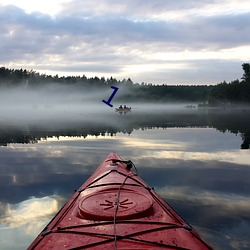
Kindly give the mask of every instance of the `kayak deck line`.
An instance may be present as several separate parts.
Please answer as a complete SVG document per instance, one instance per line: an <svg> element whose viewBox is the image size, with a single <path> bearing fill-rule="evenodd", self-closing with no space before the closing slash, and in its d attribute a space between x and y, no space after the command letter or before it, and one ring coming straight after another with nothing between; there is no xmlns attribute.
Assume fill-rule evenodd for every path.
<svg viewBox="0 0 250 250"><path fill-rule="evenodd" d="M138 220L134 221L128 220L119 220L118 219L117 224L141 224L158 225L163 225L174 226L178 226L175 224L165 222L153 221L142 221ZM77 228L81 228L93 226L100 226L112 224L114 223L111 221L104 221L102 222L95 222L91 224L83 225L70 226L61 228L62 227L58 227L57 230L64 230ZM192 228L188 226L183 225L182 228L184 228L188 230L191 230Z"/></svg>
<svg viewBox="0 0 250 250"><path fill-rule="evenodd" d="M126 177L128 177L124 173L120 172L119 171L114 169L115 170L110 170L110 172L106 173L102 176L84 188L82 189L77 190L77 192L81 192L89 188L101 187L106 186L115 185L119 185L120 187L121 183L120 182L106 183L105 185L105 183L97 185L92 185L96 182L109 175L110 173L115 172ZM145 186L137 180L136 179L132 179L135 181L139 183L140 184L127 184L125 185L138 186L142 186L146 189L151 189L151 187ZM131 176L128 176L129 179L130 177L131 179Z"/></svg>
<svg viewBox="0 0 250 250"><path fill-rule="evenodd" d="M138 239L137 238L133 238L133 236L144 234L156 231L168 229L168 230L173 229L177 229L181 228L186 230L190 230L190 229L184 226L172 225L166 225L168 226L157 227L157 228L141 231L136 232L132 234L126 235L117 235L117 240L127 239L133 241L147 242L148 243L159 246L163 246L166 247L166 246L170 247L170 245L162 244L164 243L159 243L151 241L147 241ZM114 240L114 235L112 234L105 234L95 233L80 231L66 231L65 228L61 228L51 232L47 232L45 235L52 233L78 234L83 235L98 236L105 237L109 237L110 239L98 242L95 242L95 245L104 244L102 243L107 243ZM84 248L92 246L94 244L89 245L79 246L80 247L84 247ZM182 248L174 246L175 247L171 246L175 249L188 249L186 248ZM127 224L122 221L121 223L125 224ZM151 225L154 224L153 222Z"/></svg>
<svg viewBox="0 0 250 250"><path fill-rule="evenodd" d="M145 182L138 176L138 172L132 161L124 161L116 153L110 153L91 176L73 195L38 236L28 249L71 249L71 250L91 248L92 249L98 249L102 246L106 249L186 249L212 249L188 223ZM132 171L133 167L136 172Z"/></svg>

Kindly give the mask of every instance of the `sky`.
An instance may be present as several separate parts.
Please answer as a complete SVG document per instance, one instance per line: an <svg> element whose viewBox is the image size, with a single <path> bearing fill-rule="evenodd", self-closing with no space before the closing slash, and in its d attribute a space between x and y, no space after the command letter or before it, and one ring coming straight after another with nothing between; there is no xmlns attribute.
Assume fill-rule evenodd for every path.
<svg viewBox="0 0 250 250"><path fill-rule="evenodd" d="M110 0L45 0L41 1L27 0L0 0L0 67L19 69L32 69L40 73L63 76L72 76L103 77L107 78L114 77L120 80L130 78L135 82L141 83L166 84L216 84L225 80L229 82L242 77L243 73L241 65L246 62L250 62L250 0L244 0L224 0L180 0L176 1L164 0L128 0L124 1Z"/></svg>

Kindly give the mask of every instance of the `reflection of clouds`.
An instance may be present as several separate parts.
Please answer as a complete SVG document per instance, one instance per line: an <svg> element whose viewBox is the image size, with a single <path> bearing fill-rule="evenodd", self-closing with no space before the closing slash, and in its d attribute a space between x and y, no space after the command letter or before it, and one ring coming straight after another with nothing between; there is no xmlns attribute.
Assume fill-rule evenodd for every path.
<svg viewBox="0 0 250 250"><path fill-rule="evenodd" d="M133 131L133 137L123 137L121 142L127 144L130 146L137 146L138 142L142 142L139 145L147 149L147 142L151 148L155 143L156 149L161 149L176 150L176 148L183 151L200 152L216 152L223 149L225 150L232 150L232 148L235 148L234 145L240 145L242 141L240 136L236 136L228 132L222 133L214 129L210 128L178 128L156 129L151 129L150 133L147 131L139 130Z"/></svg>
<svg viewBox="0 0 250 250"><path fill-rule="evenodd" d="M240 225L234 225L233 227L229 228L224 232L220 232L216 230L213 230L201 227L195 225L194 227L199 233L207 242L211 243L215 250L216 249L222 249L220 250L228 249L237 250L246 249L250 249L250 238L248 237L240 237L235 235L239 235L239 232L249 232L250 230L250 225L242 225L242 223L238 224Z"/></svg>
<svg viewBox="0 0 250 250"><path fill-rule="evenodd" d="M2 223L12 228L23 226L25 223L25 230L27 234L33 234L33 227L44 218L50 217L58 211L58 202L55 197L45 197L41 198L32 198L15 205L9 204L6 207L5 212L5 216L0 219L0 223Z"/></svg>
<svg viewBox="0 0 250 250"><path fill-rule="evenodd" d="M133 136L131 137L120 135L119 134L120 143L124 146L130 148L140 148L143 150L151 150L155 151L162 150L186 150L187 148L187 144L183 142L184 143L179 143L178 141L169 139L165 130L158 130L152 129L149 134L147 131L142 130L138 130L133 132Z"/></svg>
<svg viewBox="0 0 250 250"><path fill-rule="evenodd" d="M189 160L210 161L220 161L237 164L245 165L249 166L250 158L249 152L247 151L237 150L231 151L207 152L189 152L171 151L167 151L153 152L152 156L156 158L163 159L179 159Z"/></svg>
<svg viewBox="0 0 250 250"><path fill-rule="evenodd" d="M178 200L189 203L198 204L202 206L215 206L220 207L216 215L229 214L239 215L244 213L249 214L250 208L250 198L248 197L232 194L228 194L216 192L203 191L199 189L196 191L188 187L165 187L161 188L157 188L157 193L167 200L172 199Z"/></svg>
<svg viewBox="0 0 250 250"><path fill-rule="evenodd" d="M3 202L0 202L0 222L1 220L1 219L4 215L6 210L7 204Z"/></svg>
<svg viewBox="0 0 250 250"><path fill-rule="evenodd" d="M172 142L173 143L168 142L170 143L165 142L159 143L155 141L150 140L138 139L138 137L136 141L135 142L134 138L128 138L123 138L126 139L122 141L125 146L130 147L141 147L145 149L162 149L160 150L166 149L170 150L177 149L184 149L185 147L185 145L183 143L182 145Z"/></svg>
<svg viewBox="0 0 250 250"><path fill-rule="evenodd" d="M204 129L151 129L150 131L134 130L130 136L118 132L115 137L89 136L85 138L71 137L49 138L34 145L29 144L24 146L19 144L12 144L7 148L3 148L0 153L1 179L0 186L2 190L0 197L10 203L14 203L33 195L47 195L56 194L69 195L74 188L78 188L84 181L91 174L110 151L116 151L125 159L131 159L135 164L141 177L150 185L156 187L156 191L164 198L174 206L179 202L181 215L190 222L203 226L212 225L211 228L216 228L218 223L222 221L222 227L227 227L220 232L228 232L230 227L232 234L240 235L237 231L244 235L245 230L239 222L243 216L249 214L250 208L248 180L250 156L248 151L235 150L235 145L240 141L239 137L228 133L224 134L212 129L202 128ZM41 199L32 199L13 205L0 204L0 211L6 214L0 220L1 227L0 242L8 238L10 242L14 233L19 239L19 243L29 238L29 244L48 222L53 212L57 210L58 206L56 202L57 198L48 196ZM223 245L228 239L220 240L219 246ZM222 249L231 249L228 245ZM15 249L21 249L26 248L22 246ZM10 244L6 240L6 247ZM234 245L239 243L232 241ZM21 192L16 192L17 188ZM52 213L47 213L49 209Z"/></svg>
<svg viewBox="0 0 250 250"><path fill-rule="evenodd" d="M51 164L51 171L63 173L68 172L68 165L78 165L84 171L86 165L93 165L93 158L95 158L97 164L102 161L105 156L111 151L115 150L124 157L128 157L133 160L148 156L159 159L176 159L209 161L213 160L222 161L247 165L250 161L248 151L232 150L232 146L241 139L229 133L224 134L209 128L169 128L165 130L159 129L151 129L150 133L142 130L135 130L130 136L119 133L114 137L101 136L97 138L96 136L87 136L86 138L68 137L60 136L59 140L55 137L46 139L48 141L42 141L35 145L26 145L25 149L22 145L11 145L10 148L18 153L20 158L20 154L26 153L28 158L38 158L42 162ZM73 167L70 171L74 171ZM225 145L225 139L227 142ZM75 170L79 171L79 168Z"/></svg>
<svg viewBox="0 0 250 250"><path fill-rule="evenodd" d="M24 201L15 205L11 204L4 204L4 215L0 219L0 235L1 249L25 249L34 239L51 219L54 214L58 211L60 206L62 202L61 197L52 196L50 197L36 198L32 198Z"/></svg>

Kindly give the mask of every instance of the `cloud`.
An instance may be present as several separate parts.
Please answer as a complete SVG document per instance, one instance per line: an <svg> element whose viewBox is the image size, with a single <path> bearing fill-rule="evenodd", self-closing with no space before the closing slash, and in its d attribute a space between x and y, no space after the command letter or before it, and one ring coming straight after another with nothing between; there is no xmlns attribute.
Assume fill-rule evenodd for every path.
<svg viewBox="0 0 250 250"><path fill-rule="evenodd" d="M65 8L60 12L66 15L70 15L89 16L87 17L96 16L114 16L125 17L130 16L131 18L138 19L146 20L153 19L160 19L167 16L170 21L173 17L176 18L183 18L184 16L188 16L194 13L198 15L203 12L209 8L210 9L214 6L218 7L222 5L228 4L229 1L222 0L220 1L210 1L206 0L201 2L202 1L195 0L187 1L183 0L175 1L168 1L156 0L154 1L146 0L142 2L141 0L128 0L125 2L119 2L112 0L106 0L102 1L94 0L93 1L89 0L83 2L78 0L74 0L64 4ZM246 0L241 3L247 2Z"/></svg>
<svg viewBox="0 0 250 250"><path fill-rule="evenodd" d="M234 1L188 1L167 2L159 0L155 1L136 1L117 2L112 0L100 1L75 1L66 2L61 11L54 16L39 12L27 12L23 9L12 5L0 6L0 37L1 41L0 48L1 57L0 62L3 66L30 68L44 72L54 72L62 75L69 74L88 74L102 76L114 76L120 79L130 77L136 81L150 81L154 83L163 83L167 79L170 83L183 82L214 83L226 80L233 80L241 77L240 66L244 60L250 60L247 56L241 58L240 48L244 46L249 49L250 32L249 28L250 14L247 10L247 2L243 0L241 8L237 6L233 10ZM231 49L235 51L233 61L234 65L238 64L238 69L231 70L232 62L226 49ZM208 72L200 79L199 69ZM224 67L212 67L223 62ZM201 68L205 64L210 67ZM216 51L217 57L212 58ZM156 57L162 55L160 60ZM197 68L197 72L191 69ZM218 73L214 74L215 69Z"/></svg>

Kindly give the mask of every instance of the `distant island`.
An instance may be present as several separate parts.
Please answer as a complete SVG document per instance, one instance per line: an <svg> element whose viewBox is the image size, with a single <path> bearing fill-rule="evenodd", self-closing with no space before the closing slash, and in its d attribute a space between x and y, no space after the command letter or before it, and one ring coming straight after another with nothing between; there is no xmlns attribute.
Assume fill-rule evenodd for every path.
<svg viewBox="0 0 250 250"><path fill-rule="evenodd" d="M45 74L41 74L33 70L19 69L11 69L3 67L0 67L0 88L13 88L18 87L30 89L34 89L54 84L63 84L86 92L87 91L94 90L103 91L113 86L120 88L126 91L119 91L115 97L119 97L119 101L140 102L140 101L149 102L157 102L161 103L182 101L183 102L193 102L200 103L198 107L233 107L236 105L250 105L250 63L242 63L243 75L240 80L237 79L227 83L226 81L213 85L171 85L165 84L159 85L155 85L151 83L134 83L130 78L121 80L118 80L112 77L105 79L104 77L100 78L96 77L87 78L85 75L79 76L64 76L60 77L57 75L53 76Z"/></svg>

